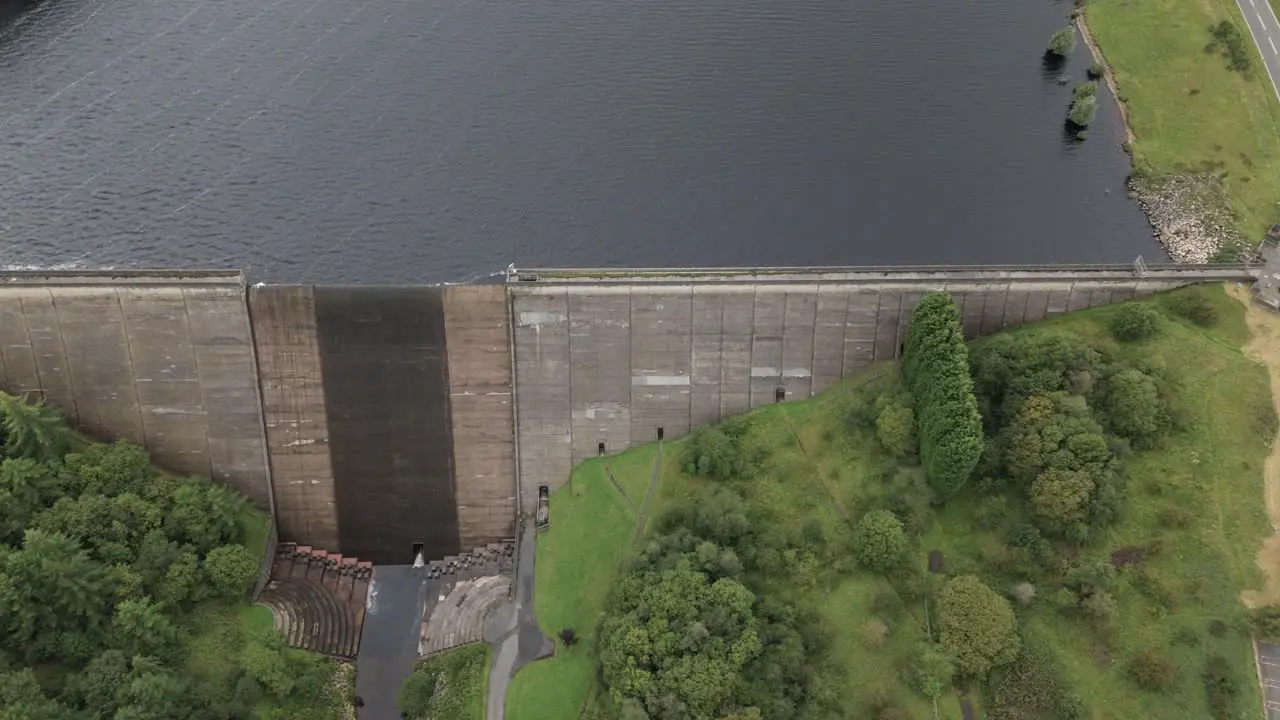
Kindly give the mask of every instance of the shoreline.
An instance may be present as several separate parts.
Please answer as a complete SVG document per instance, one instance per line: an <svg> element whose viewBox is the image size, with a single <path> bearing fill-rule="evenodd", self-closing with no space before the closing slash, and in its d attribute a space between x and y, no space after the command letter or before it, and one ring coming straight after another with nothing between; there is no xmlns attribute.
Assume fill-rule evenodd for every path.
<svg viewBox="0 0 1280 720"><path fill-rule="evenodd" d="M1078 9L1075 19L1075 23L1082 37L1083 42L1088 48L1095 63L1101 67L1104 81L1109 89L1118 107L1125 135L1126 151L1130 156L1132 166L1134 162L1132 144L1136 138L1131 125L1129 113L1126 103L1121 99L1111 66L1106 60L1104 55L1091 34L1084 10Z"/></svg>
<svg viewBox="0 0 1280 720"><path fill-rule="evenodd" d="M1156 174L1148 167L1140 166L1135 144L1137 137L1132 127L1129 108L1120 95L1113 69L1091 32L1085 10L1078 7L1073 20L1095 63L1101 68L1102 78L1116 103L1124 132L1123 149L1129 157L1131 172L1125 183L1128 193L1143 212L1157 242L1174 263L1205 263L1218 259L1223 251L1243 251L1248 244L1242 242L1234 226L1231 202L1220 180L1212 175L1188 173Z"/></svg>

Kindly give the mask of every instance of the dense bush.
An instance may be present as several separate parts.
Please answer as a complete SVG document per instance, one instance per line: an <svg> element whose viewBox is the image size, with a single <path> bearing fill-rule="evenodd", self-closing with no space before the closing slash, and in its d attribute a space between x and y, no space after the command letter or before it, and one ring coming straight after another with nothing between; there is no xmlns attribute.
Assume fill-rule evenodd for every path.
<svg viewBox="0 0 1280 720"><path fill-rule="evenodd" d="M1202 676L1206 691L1210 714L1213 720L1230 720L1237 717L1236 708L1239 695L1241 690L1229 661L1221 655L1214 655L1209 658Z"/></svg>
<svg viewBox="0 0 1280 720"><path fill-rule="evenodd" d="M1051 38L1048 47L1048 52L1051 54L1064 57L1074 50L1076 43L1075 28L1069 25L1055 32Z"/></svg>
<svg viewBox="0 0 1280 720"><path fill-rule="evenodd" d="M894 457L901 457L915 453L917 448L915 417L913 410L907 405L894 403L886 406L879 413L876 419L877 436L884 450Z"/></svg>
<svg viewBox="0 0 1280 720"><path fill-rule="evenodd" d="M1110 330L1116 339L1124 341L1135 341L1144 339L1154 336L1159 330L1159 316L1155 309L1146 303L1127 302L1120 305L1110 321Z"/></svg>
<svg viewBox="0 0 1280 720"><path fill-rule="evenodd" d="M1048 658L1036 650L1023 648L1012 663L993 672L990 680L987 713L988 720L1022 720L1032 718L1050 718L1057 712L1064 693L1058 670Z"/></svg>
<svg viewBox="0 0 1280 720"><path fill-rule="evenodd" d="M399 691L397 705L407 720L433 720L437 718L447 718L451 720L484 720L485 710L489 648L482 642L458 648L429 658L419 663Z"/></svg>
<svg viewBox="0 0 1280 720"><path fill-rule="evenodd" d="M1140 688L1153 692L1160 692L1170 688L1178 679L1178 667L1176 663L1159 651L1153 650L1145 650L1134 656L1128 664L1127 669L1130 676Z"/></svg>
<svg viewBox="0 0 1280 720"><path fill-rule="evenodd" d="M908 543L901 521L891 512L884 510L876 510L866 513L856 527L854 535L854 551L860 563L867 568L880 572L887 572L900 564L906 551Z"/></svg>
<svg viewBox="0 0 1280 720"><path fill-rule="evenodd" d="M1068 118L1071 123L1078 128L1084 128L1091 124L1095 118L1098 105L1096 90L1097 86L1096 82L1090 82L1078 83L1073 89L1073 101L1069 111Z"/></svg>
<svg viewBox="0 0 1280 720"><path fill-rule="evenodd" d="M905 678L911 687L925 696L932 699L937 698L950 687L955 673L954 663L940 648L929 642L921 642L915 647L904 671Z"/></svg>
<svg viewBox="0 0 1280 720"><path fill-rule="evenodd" d="M1139 370L1130 368L1116 372L1107 379L1104 407L1110 425L1117 434L1132 441L1136 447L1149 448L1170 428L1170 418L1154 378Z"/></svg>
<svg viewBox="0 0 1280 720"><path fill-rule="evenodd" d="M1193 286L1170 294L1162 298L1163 305L1171 312L1203 327L1212 327L1217 325L1219 321L1218 310L1200 286Z"/></svg>
<svg viewBox="0 0 1280 720"><path fill-rule="evenodd" d="M1249 624L1253 632L1264 640L1280 640L1280 605L1269 605L1251 610L1249 614Z"/></svg>
<svg viewBox="0 0 1280 720"><path fill-rule="evenodd" d="M1247 73L1251 70L1252 62L1251 52L1239 28L1229 20L1223 20L1209 29L1211 40L1206 47L1207 51L1220 53L1228 62L1228 67L1238 72Z"/></svg>
<svg viewBox="0 0 1280 720"><path fill-rule="evenodd" d="M750 416L741 416L729 420L715 427L705 427L695 430L686 442L682 458L682 463L686 472L691 475L723 480L735 478L748 477L764 455L760 448L749 449L742 447L742 440L750 426Z"/></svg>
<svg viewBox="0 0 1280 720"><path fill-rule="evenodd" d="M957 310L950 296L943 293L925 295L915 308L908 326L902 368L903 381L915 400L921 461L938 496L943 499L949 498L965 483L976 465L983 450L982 427L973 388L966 348Z"/></svg>
<svg viewBox="0 0 1280 720"><path fill-rule="evenodd" d="M1008 600L989 588L974 576L966 575L950 579L938 595L938 609L940 625L940 638L943 648L955 659L958 673L973 677L982 677L993 668L1007 664L1016 658L1020 645L1014 613Z"/></svg>
<svg viewBox="0 0 1280 720"><path fill-rule="evenodd" d="M257 571L257 559L242 547L247 501L230 489L194 478L178 479L156 471L143 448L124 442L107 445L77 442L52 409L0 394L5 459L0 464L0 668L8 661L55 670L43 688L25 669L0 676L0 718L99 718L139 720L225 720L269 716L274 720L331 719L339 706L330 689L334 666L327 658L285 648L278 634L250 643L238 635L225 640L227 672L219 677L188 677L191 633L206 629L191 624L192 604L208 598L207 570L216 588L242 597ZM220 611L234 616L238 610L225 603Z"/></svg>
<svg viewBox="0 0 1280 720"><path fill-rule="evenodd" d="M756 596L738 581L726 577L712 581L706 574L695 571L688 559L680 559L675 568L660 573L648 572L629 575L620 582L600 631L599 651L603 680L617 704L634 699L652 715L658 715L663 706L679 705L691 717L716 717L729 707L743 668L761 653L762 645L753 612Z"/></svg>

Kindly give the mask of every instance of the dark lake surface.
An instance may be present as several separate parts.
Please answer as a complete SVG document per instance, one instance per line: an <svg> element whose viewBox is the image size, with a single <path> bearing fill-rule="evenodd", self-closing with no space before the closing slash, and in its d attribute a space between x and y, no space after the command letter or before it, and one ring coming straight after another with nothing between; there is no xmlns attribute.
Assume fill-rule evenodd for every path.
<svg viewBox="0 0 1280 720"><path fill-rule="evenodd" d="M239 266L255 280L378 283L460 281L516 265L609 266L1126 262L1139 254L1163 260L1140 210L1125 197L1121 121L1108 96L1085 143L1064 140L1063 122L1071 91L1040 63L1049 35L1068 20L1069 2L1049 0L899 0L890 3L843 0L48 0L23 14L0 8L0 264L7 266ZM1065 70L1081 80L1090 59L1081 45Z"/></svg>

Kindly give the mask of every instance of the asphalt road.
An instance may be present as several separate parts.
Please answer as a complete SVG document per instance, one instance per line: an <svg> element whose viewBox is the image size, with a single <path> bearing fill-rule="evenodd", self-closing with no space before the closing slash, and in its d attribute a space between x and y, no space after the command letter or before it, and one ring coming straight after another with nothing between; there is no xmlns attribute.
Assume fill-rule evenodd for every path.
<svg viewBox="0 0 1280 720"><path fill-rule="evenodd" d="M1256 651L1259 664L1259 672L1264 698L1264 713L1267 720L1280 720L1280 645L1263 642L1256 642Z"/></svg>
<svg viewBox="0 0 1280 720"><path fill-rule="evenodd" d="M1253 38L1262 56L1264 64L1278 99L1280 99L1280 85L1276 85L1280 77L1280 22L1267 0L1236 0L1248 25Z"/></svg>

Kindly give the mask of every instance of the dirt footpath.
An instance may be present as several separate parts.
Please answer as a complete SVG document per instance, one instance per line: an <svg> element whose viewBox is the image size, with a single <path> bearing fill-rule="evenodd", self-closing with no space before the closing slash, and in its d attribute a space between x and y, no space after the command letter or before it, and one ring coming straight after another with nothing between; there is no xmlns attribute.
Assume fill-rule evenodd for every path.
<svg viewBox="0 0 1280 720"><path fill-rule="evenodd" d="M1247 590L1242 593L1242 600L1246 605L1253 607L1280 602L1280 442L1273 438L1270 452L1265 463L1264 475L1266 508L1274 534L1265 540L1258 554L1257 564L1267 577L1263 590ZM1246 321L1253 336L1244 348L1245 354L1268 367L1273 402L1280 414L1280 316L1253 302L1247 288L1228 284L1227 292L1246 305Z"/></svg>

